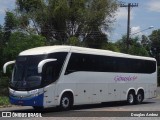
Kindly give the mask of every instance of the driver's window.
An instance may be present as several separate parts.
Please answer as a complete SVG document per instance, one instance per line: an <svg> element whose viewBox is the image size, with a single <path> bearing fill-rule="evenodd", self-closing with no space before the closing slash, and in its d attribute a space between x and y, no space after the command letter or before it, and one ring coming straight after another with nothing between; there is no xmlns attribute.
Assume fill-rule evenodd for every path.
<svg viewBox="0 0 160 120"><path fill-rule="evenodd" d="M46 71L46 81L52 81L53 77L53 70L52 66L47 66Z"/></svg>
<svg viewBox="0 0 160 120"><path fill-rule="evenodd" d="M44 67L43 72L43 76L44 84L48 84L54 82L54 77L55 73L54 66L53 62L49 63L47 63Z"/></svg>

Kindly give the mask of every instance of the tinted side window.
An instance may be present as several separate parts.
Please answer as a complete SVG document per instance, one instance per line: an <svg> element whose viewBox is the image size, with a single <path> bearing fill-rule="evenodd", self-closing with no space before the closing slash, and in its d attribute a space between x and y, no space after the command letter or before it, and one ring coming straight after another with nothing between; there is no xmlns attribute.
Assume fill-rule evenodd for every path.
<svg viewBox="0 0 160 120"><path fill-rule="evenodd" d="M62 68L67 55L67 52L59 52L55 53L52 53L48 55L48 58L54 58L58 60L55 62L56 64L57 65L53 66L56 71L55 70L56 74L56 78L58 78Z"/></svg>
<svg viewBox="0 0 160 120"><path fill-rule="evenodd" d="M45 64L43 68L43 81L45 85L48 84L52 83L53 82L57 79L58 75L57 77L56 70L54 68L56 67L56 63L55 62L52 62Z"/></svg>
<svg viewBox="0 0 160 120"><path fill-rule="evenodd" d="M156 62L154 61L144 61L143 64L143 69L144 69L146 73L152 73L156 71Z"/></svg>
<svg viewBox="0 0 160 120"><path fill-rule="evenodd" d="M89 62L89 56L84 55L82 54L72 53L67 67L65 75L66 74L67 74L78 71L88 71L90 67L92 67L90 63Z"/></svg>
<svg viewBox="0 0 160 120"><path fill-rule="evenodd" d="M113 72L130 73L151 73L155 72L156 68L156 63L155 61L143 60L134 59L126 58L114 57L108 56L92 55L86 54L72 53L67 67L65 75L66 74L67 74L78 71L85 71L102 72Z"/></svg>
<svg viewBox="0 0 160 120"><path fill-rule="evenodd" d="M43 80L44 84L48 84L53 82L57 80L58 79L61 72L61 70L62 68L67 55L67 53L65 52L60 52L56 53L53 53L49 54L47 58L52 58L57 59L57 61L51 62L50 62L46 64L45 65L43 69Z"/></svg>

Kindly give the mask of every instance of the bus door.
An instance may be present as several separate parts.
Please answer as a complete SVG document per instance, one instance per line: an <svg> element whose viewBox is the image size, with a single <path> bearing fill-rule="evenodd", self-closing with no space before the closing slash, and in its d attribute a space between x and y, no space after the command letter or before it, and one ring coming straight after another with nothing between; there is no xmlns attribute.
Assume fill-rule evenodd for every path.
<svg viewBox="0 0 160 120"><path fill-rule="evenodd" d="M56 88L55 82L57 78L56 77L56 68L55 70L56 66L55 68L56 63L55 62L51 62L46 64L45 65L43 71L43 76L42 74L43 78L42 76L43 82L44 87L45 85L44 90L44 106L47 106L45 107L49 106L54 105L55 94Z"/></svg>

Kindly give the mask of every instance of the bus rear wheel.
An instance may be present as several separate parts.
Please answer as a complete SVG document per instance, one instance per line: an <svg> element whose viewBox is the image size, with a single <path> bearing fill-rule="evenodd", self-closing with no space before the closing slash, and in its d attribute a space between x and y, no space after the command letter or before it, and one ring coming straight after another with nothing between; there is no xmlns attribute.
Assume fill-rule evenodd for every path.
<svg viewBox="0 0 160 120"><path fill-rule="evenodd" d="M137 104L141 104L144 98L144 96L142 92L138 92L136 96L136 102Z"/></svg>
<svg viewBox="0 0 160 120"><path fill-rule="evenodd" d="M127 102L130 106L131 105L135 104L135 99L136 101L135 94L134 92L130 92L128 93Z"/></svg>
<svg viewBox="0 0 160 120"><path fill-rule="evenodd" d="M60 110L61 110L65 111L70 109L72 106L73 102L71 101L73 101L71 96L69 94L65 94L61 97L60 106Z"/></svg>

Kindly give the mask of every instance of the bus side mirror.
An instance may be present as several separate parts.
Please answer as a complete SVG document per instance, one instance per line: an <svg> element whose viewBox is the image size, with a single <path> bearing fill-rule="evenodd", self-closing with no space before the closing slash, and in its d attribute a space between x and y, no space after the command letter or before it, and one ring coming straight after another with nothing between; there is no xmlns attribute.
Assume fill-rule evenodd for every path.
<svg viewBox="0 0 160 120"><path fill-rule="evenodd" d="M46 60L41 60L43 61L39 62L38 67L38 73L42 73L43 66L47 63L50 62L58 60L56 59L44 59Z"/></svg>
<svg viewBox="0 0 160 120"><path fill-rule="evenodd" d="M13 64L16 62L14 61L10 61L6 63L5 63L3 67L3 73L6 73L6 69L8 65Z"/></svg>

